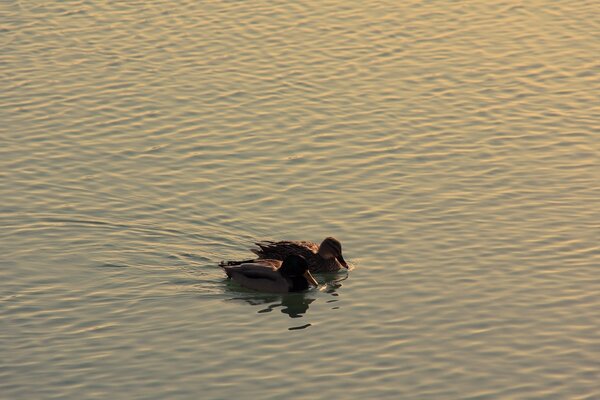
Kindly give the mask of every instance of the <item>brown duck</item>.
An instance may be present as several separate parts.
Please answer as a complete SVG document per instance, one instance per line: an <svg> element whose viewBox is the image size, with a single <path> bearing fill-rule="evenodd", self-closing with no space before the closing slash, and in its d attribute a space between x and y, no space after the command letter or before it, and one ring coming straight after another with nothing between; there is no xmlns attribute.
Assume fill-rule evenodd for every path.
<svg viewBox="0 0 600 400"><path fill-rule="evenodd" d="M310 272L317 273L336 272L343 268L349 268L342 255L342 250L341 243L336 239L332 237L326 237L319 246L316 243L308 241L265 241L257 242L258 249L250 249L258 256L258 260L266 259L284 260L289 255L300 255L306 260ZM238 265L244 263L256 262L257 260L247 260L243 261L233 261L223 262L222 265Z"/></svg>

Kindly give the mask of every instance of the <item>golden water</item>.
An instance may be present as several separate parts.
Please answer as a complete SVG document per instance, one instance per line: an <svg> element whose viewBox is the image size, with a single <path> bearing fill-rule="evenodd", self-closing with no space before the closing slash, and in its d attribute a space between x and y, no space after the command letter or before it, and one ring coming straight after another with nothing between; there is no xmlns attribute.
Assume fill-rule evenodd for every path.
<svg viewBox="0 0 600 400"><path fill-rule="evenodd" d="M0 397L10 399L203 398L484 399L491 398L600 399L600 61L599 7L595 1L404 1L178 1L145 2L73 1L3 1L0 13ZM216 263L222 259L252 256L246 248L260 239L302 239L318 241L331 234L343 242L345 258L356 267L348 274L317 278L328 282L318 290L291 296L257 295L227 282Z"/></svg>

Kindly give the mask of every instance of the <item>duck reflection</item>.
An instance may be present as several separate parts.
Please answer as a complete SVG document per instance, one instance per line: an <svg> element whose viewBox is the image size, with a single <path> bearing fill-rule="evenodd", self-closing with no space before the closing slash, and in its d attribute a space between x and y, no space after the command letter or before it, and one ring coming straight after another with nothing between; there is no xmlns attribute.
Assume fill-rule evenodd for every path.
<svg viewBox="0 0 600 400"><path fill-rule="evenodd" d="M311 298L307 298L301 294L296 295L289 295L282 298L281 306L282 306L281 312L287 314L291 318L299 318L308 311L309 305L317 299Z"/></svg>
<svg viewBox="0 0 600 400"><path fill-rule="evenodd" d="M317 300L319 292L328 294L337 298L326 300L326 303L334 303L338 301L338 289L342 286L342 282L349 276L345 275L340 277L339 274L327 274L321 276L319 280L325 282L315 291L310 291L294 293L278 294L268 294L244 290L241 294L239 289L236 290L237 296L231 298L231 300L241 300L253 306L263 306L256 312L261 313L267 313L279 308L282 313L286 314L291 318L300 318L307 314L310 305ZM295 327L292 329L303 329L311 324L301 327ZM337 309L340 307L332 307L332 309ZM232 286L230 290L235 290Z"/></svg>
<svg viewBox="0 0 600 400"><path fill-rule="evenodd" d="M267 306L256 311L259 313L265 313L270 312L280 307L282 313L286 314L291 318L298 318L307 313L310 304L317 300L314 298L307 297L305 293L292 293L294 294L277 295L269 296L261 295L238 297L233 298L230 300L242 300L253 306L259 306L263 305Z"/></svg>
<svg viewBox="0 0 600 400"><path fill-rule="evenodd" d="M337 290L342 286L342 282L348 278L348 275L339 276L339 274L328 274L323 276L325 279L325 285L323 290L327 293L333 296L338 296Z"/></svg>

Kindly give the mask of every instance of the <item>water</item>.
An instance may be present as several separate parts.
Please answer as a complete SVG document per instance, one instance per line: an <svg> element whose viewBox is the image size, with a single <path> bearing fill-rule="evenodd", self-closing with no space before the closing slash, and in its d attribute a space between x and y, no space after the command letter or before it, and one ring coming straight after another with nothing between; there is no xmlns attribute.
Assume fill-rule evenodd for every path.
<svg viewBox="0 0 600 400"><path fill-rule="evenodd" d="M481 399L489 398L600 399L600 273L600 62L600 30L596 1L388 2L381 1L211 2L4 1L0 7L0 121L0 397L8 399L208 398ZM226 281L217 261L250 256L249 245L261 239L299 239L319 241L330 234L340 239L353 271L319 278L322 288L293 296L262 295L246 291Z"/></svg>

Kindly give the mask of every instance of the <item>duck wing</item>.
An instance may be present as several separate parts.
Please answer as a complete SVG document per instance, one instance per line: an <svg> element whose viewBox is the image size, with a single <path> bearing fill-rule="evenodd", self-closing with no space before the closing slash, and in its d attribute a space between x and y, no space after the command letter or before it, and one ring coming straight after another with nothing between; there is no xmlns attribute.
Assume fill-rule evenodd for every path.
<svg viewBox="0 0 600 400"><path fill-rule="evenodd" d="M250 260L247 262L240 262L239 264L235 264L238 262L231 262L225 263L223 262L219 264L230 278L230 273L248 274L257 275L263 274L266 276L273 274L277 274L277 268L281 265L281 261L275 260Z"/></svg>
<svg viewBox="0 0 600 400"><path fill-rule="evenodd" d="M227 266L238 266L244 264L263 264L271 267L274 269L278 269L281 265L282 261L274 259L250 259L248 260L241 260L221 261L218 265L223 268Z"/></svg>
<svg viewBox="0 0 600 400"><path fill-rule="evenodd" d="M313 256L317 252L319 248L318 244L308 241L281 241L277 242L271 241L263 241L255 243L259 249L250 249L261 259L271 259L282 260L289 255L293 254L302 256L307 259Z"/></svg>

